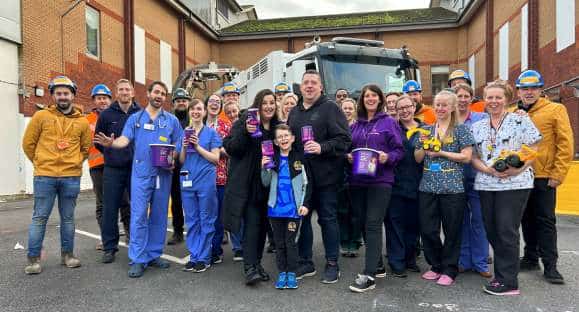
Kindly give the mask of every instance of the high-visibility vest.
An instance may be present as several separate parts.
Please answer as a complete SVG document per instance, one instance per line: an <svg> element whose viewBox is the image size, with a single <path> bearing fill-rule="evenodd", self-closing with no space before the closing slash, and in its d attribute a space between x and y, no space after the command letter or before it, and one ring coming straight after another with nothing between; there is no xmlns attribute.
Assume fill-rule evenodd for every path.
<svg viewBox="0 0 579 312"><path fill-rule="evenodd" d="M93 144L89 150L89 154L88 159L89 167L92 168L104 165L104 156ZM91 139L94 139L95 129L99 114L96 110L87 115L86 117L89 123L90 128L91 132Z"/></svg>

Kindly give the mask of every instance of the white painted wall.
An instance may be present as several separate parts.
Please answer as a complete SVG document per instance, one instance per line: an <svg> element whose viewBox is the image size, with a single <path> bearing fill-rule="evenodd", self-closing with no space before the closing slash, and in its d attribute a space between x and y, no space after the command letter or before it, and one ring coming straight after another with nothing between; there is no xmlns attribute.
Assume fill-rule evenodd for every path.
<svg viewBox="0 0 579 312"><path fill-rule="evenodd" d="M556 0L556 51L559 52L562 50L575 43L575 0Z"/></svg>
<svg viewBox="0 0 579 312"><path fill-rule="evenodd" d="M137 25L134 25L134 56L135 70L134 68L135 74L135 81L144 85L146 84L146 76L145 78L146 73L145 60L146 54L145 45L145 30Z"/></svg>
<svg viewBox="0 0 579 312"><path fill-rule="evenodd" d="M21 136L18 131L19 127L19 120L14 117L19 115L18 80L18 45L12 42L0 38L0 81L0 112L0 123L4 130L2 135L0 135L0 145L2 148L2 161L0 161L0 170L2 177L0 180L0 195L10 195L20 193L24 188L24 181L22 177L23 167L23 163L20 155L21 151L20 144Z"/></svg>
<svg viewBox="0 0 579 312"><path fill-rule="evenodd" d="M521 71L528 69L528 4L525 4L521 10Z"/></svg>
<svg viewBox="0 0 579 312"><path fill-rule="evenodd" d="M507 22L500 28L499 33L499 43L498 47L499 53L499 78L504 80L508 80L509 64L509 23Z"/></svg>

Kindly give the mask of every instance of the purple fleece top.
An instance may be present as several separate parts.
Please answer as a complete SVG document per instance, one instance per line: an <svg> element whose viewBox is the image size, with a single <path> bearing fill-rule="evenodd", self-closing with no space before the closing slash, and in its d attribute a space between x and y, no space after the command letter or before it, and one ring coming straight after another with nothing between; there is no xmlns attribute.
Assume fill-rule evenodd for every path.
<svg viewBox="0 0 579 312"><path fill-rule="evenodd" d="M384 164L379 164L377 170L375 177L349 175L349 181L350 185L361 186L366 186L370 185L391 187L394 182L394 169L396 165L404 156L404 151L399 125L395 120L384 113L378 113L369 121L361 117L351 126L352 142L352 150L358 148L369 148L384 152L388 154L388 161Z"/></svg>

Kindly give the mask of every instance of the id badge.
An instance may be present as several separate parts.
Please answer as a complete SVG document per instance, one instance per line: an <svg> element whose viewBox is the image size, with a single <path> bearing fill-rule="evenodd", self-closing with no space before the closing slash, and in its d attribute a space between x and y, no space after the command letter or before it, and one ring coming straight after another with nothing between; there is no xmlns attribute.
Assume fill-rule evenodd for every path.
<svg viewBox="0 0 579 312"><path fill-rule="evenodd" d="M442 164L438 163L434 162L436 163L431 163L429 167L429 170L433 172L440 172L442 170L441 165Z"/></svg>
<svg viewBox="0 0 579 312"><path fill-rule="evenodd" d="M182 183L183 188L188 188L192 187L192 180L184 180Z"/></svg>
<svg viewBox="0 0 579 312"><path fill-rule="evenodd" d="M146 123L147 124L143 124L145 125L143 126L145 130L149 130L153 131L155 130L155 126L154 124Z"/></svg>
<svg viewBox="0 0 579 312"><path fill-rule="evenodd" d="M158 176L156 176L156 189L160 189L160 177Z"/></svg>

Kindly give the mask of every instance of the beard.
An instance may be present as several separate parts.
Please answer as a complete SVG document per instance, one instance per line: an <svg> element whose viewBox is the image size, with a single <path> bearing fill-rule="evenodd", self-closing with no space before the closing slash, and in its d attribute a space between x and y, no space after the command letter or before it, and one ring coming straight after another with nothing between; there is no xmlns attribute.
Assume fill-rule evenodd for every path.
<svg viewBox="0 0 579 312"><path fill-rule="evenodd" d="M177 108L176 108L174 112L176 116L180 119L183 119L187 117L187 109Z"/></svg>
<svg viewBox="0 0 579 312"><path fill-rule="evenodd" d="M72 105L72 102L68 100L60 100L55 104L57 104L57 108L62 111L66 111L70 109Z"/></svg>

